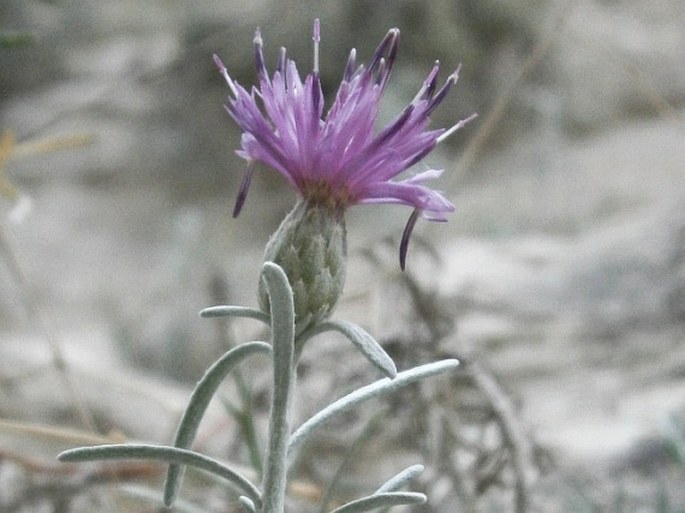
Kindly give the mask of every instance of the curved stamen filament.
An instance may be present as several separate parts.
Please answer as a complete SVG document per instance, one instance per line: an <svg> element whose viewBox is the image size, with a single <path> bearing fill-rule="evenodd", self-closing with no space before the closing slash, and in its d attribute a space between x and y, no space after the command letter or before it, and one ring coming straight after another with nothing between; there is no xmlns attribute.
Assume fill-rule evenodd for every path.
<svg viewBox="0 0 685 513"><path fill-rule="evenodd" d="M250 185L253 172L253 162L249 160L247 168L243 177L233 211L233 218L237 218L245 202L248 191Z"/></svg>
<svg viewBox="0 0 685 513"><path fill-rule="evenodd" d="M477 117L477 112L462 120L461 120L444 132L436 139L436 144L441 142L450 136L455 132L462 128L468 123Z"/></svg>
<svg viewBox="0 0 685 513"><path fill-rule="evenodd" d="M409 240L414 228L417 221L421 213L421 209L415 208L409 218L406 225L402 235L400 246L400 254L399 252L400 264L401 270L404 271L406 266L406 256L407 256Z"/></svg>
<svg viewBox="0 0 685 513"><path fill-rule="evenodd" d="M227 83L231 91L236 99L238 96L238 91L233 81L229 75L226 67L218 56L214 53L213 58L215 64L219 69L220 73L223 77Z"/></svg>

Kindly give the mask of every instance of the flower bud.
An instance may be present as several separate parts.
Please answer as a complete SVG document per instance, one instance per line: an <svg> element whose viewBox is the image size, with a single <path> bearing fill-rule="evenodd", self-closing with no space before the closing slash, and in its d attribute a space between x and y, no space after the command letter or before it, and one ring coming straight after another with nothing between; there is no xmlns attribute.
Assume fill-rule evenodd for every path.
<svg viewBox="0 0 685 513"><path fill-rule="evenodd" d="M265 252L264 261L274 262L283 268L293 290L294 298L296 333L300 333L324 319L330 316L342 292L346 269L346 231L343 217L340 213L319 202L300 200L295 207L286 217L268 242ZM259 281L259 296L260 306L264 311L269 312L269 300L263 280Z"/></svg>

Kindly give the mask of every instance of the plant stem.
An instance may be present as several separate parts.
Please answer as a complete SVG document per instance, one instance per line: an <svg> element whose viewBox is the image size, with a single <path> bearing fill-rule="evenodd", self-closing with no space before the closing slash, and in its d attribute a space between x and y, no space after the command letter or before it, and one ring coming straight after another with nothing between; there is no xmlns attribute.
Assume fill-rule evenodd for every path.
<svg viewBox="0 0 685 513"><path fill-rule="evenodd" d="M263 482L263 505L260 513L283 513L285 502L288 446L290 434L290 410L292 391L295 379L294 347L295 327L295 316L293 294L285 273L278 265L268 262L263 265L263 275L268 293L271 313L274 379L273 384L273 393L269 425L269 444Z"/></svg>
<svg viewBox="0 0 685 513"><path fill-rule="evenodd" d="M256 431L254 421L255 415L253 407L252 393L249 386L246 382L240 368L237 368L233 375L233 380L237 387L241 405L233 413L239 424L243 437L248 448L249 456L251 465L258 475L262 475L263 469L259 440Z"/></svg>

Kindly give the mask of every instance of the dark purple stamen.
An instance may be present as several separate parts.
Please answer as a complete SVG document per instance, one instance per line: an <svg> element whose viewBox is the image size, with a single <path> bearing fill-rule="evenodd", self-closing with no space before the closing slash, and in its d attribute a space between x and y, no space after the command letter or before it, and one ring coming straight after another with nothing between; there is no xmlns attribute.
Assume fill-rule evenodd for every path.
<svg viewBox="0 0 685 513"><path fill-rule="evenodd" d="M427 110L428 115L442 102L447 95L451 88L457 83L457 77L458 69L457 72L449 77L445 83L430 100Z"/></svg>
<svg viewBox="0 0 685 513"><path fill-rule="evenodd" d="M260 78L268 78L268 72L266 68L264 59L263 50L263 44L260 31L257 29L254 40L255 50L255 59L257 71Z"/></svg>
<svg viewBox="0 0 685 513"><path fill-rule="evenodd" d="M349 56L343 76L343 81L348 82L352 79L353 74L354 75L356 63L356 50L352 49Z"/></svg>
<svg viewBox="0 0 685 513"><path fill-rule="evenodd" d="M426 155L430 153L437 143L436 142L432 142L424 148L406 163L406 167L408 168L416 164L422 160Z"/></svg>
<svg viewBox="0 0 685 513"><path fill-rule="evenodd" d="M393 56L392 60L394 61L395 54L396 56L399 39L399 30L395 28L389 31L374 53L368 65L368 70L373 70L380 60L385 54L389 47L390 49L388 52L389 58Z"/></svg>
<svg viewBox="0 0 685 513"><path fill-rule="evenodd" d="M369 150L373 150L382 145L391 137L399 132L403 126L409 119L415 107L410 103L396 119L375 136L373 141L369 147Z"/></svg>
<svg viewBox="0 0 685 513"><path fill-rule="evenodd" d="M386 64L385 75L382 84L383 89L390 77L391 71L394 65L398 51L399 47L399 38L400 34L398 29L393 29L395 33L395 36L389 49Z"/></svg>
<svg viewBox="0 0 685 513"><path fill-rule="evenodd" d="M400 244L400 250L399 254L401 271L404 271L406 266L406 256L407 256L409 240L412 233L415 225L421 213L421 209L415 208L409 218L403 232Z"/></svg>
<svg viewBox="0 0 685 513"><path fill-rule="evenodd" d="M249 162L242 181L233 211L233 218L237 218L240 213L245 202L248 191L250 185L253 172L253 164Z"/></svg>
<svg viewBox="0 0 685 513"><path fill-rule="evenodd" d="M314 112L319 112L320 107L323 102L323 94L322 90L320 77L318 72L314 72L313 75L312 98L312 103ZM311 121L313 126L317 126L320 119L312 117Z"/></svg>
<svg viewBox="0 0 685 513"><path fill-rule="evenodd" d="M427 82L428 82L425 93L424 92L423 98L430 100L435 92L437 85L437 79L439 67L439 63L440 62L436 61L433 69L429 75Z"/></svg>
<svg viewBox="0 0 685 513"><path fill-rule="evenodd" d="M281 46L278 59L276 67L276 71L282 74L286 73L285 72L286 62L286 48Z"/></svg>
<svg viewBox="0 0 685 513"><path fill-rule="evenodd" d="M383 58L381 58L378 64L377 71L377 75L375 79L375 84L383 86L386 81L386 60Z"/></svg>

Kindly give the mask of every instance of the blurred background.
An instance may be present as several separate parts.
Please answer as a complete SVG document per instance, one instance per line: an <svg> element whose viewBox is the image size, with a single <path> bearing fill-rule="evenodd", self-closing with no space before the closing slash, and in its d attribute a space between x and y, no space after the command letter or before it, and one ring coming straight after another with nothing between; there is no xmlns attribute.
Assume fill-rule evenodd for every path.
<svg viewBox="0 0 685 513"><path fill-rule="evenodd" d="M400 51L381 117L386 121L410 101L437 58L445 77L462 62L460 82L433 117L434 127L447 127L476 111L480 116L416 166L446 169L437 185L458 207L447 224L418 223L404 275L397 264L398 241L410 211L395 206L356 207L347 216L350 258L346 293L336 316L363 325L381 341L402 368L451 355L464 360L461 374L407 390L378 414L375 404L321 433L295 465L292 501L302 511L314 511L320 499L331 504L368 492L410 462L425 461L428 468L415 487L430 494L430 502L414 511L685 511L685 119L685 3L680 0L326 0L178 1L2 0L0 8L0 511L157 511L162 466L134 464L58 465L54 456L62 449L108 439L170 443L187 396L204 369L232 344L265 336L254 323L201 320L196 313L205 306L223 303L256 306L256 282L265 243L296 198L275 172L259 168L240 218L230 218L245 163L235 155L240 134L222 108L229 91L210 59L217 52L241 85L255 83L252 37L260 26L270 68L283 45L305 74L312 66L311 24L321 18L321 70L326 98L332 98L351 47L364 62L391 26L401 29ZM302 364L297 418L301 421L322 405L376 376L341 338L313 343ZM248 466L249 459L237 420L225 405L242 397L229 383L205 423L196 447L213 455ZM191 474L180 511L239 511L236 498L206 478ZM261 428L267 408L268 368L261 363L250 370L251 411Z"/></svg>

